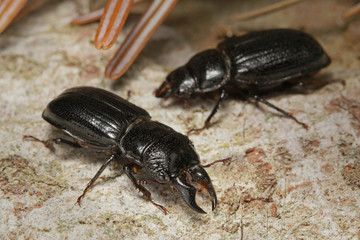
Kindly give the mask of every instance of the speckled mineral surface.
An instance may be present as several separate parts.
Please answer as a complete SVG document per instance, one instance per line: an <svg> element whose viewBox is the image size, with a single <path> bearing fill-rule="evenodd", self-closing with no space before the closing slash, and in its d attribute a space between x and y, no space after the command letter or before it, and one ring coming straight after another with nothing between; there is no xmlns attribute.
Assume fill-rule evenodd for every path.
<svg viewBox="0 0 360 240"><path fill-rule="evenodd" d="M360 18L356 17L346 22L341 19L341 14L355 2L330 0L304 1L287 8L247 20L238 20L238 14L261 8L277 1L180 0L163 25L159 28L128 72L118 80L112 81L104 77L104 68L118 46L143 10L139 5L131 15L115 46L105 51L96 50L93 44L97 23L74 27L68 24L75 16L90 11L93 1L87 0L49 1L39 8L17 21L0 36L0 239L360 239L360 233L360 53ZM306 94L284 92L268 97L269 101L292 113L300 120L310 125L307 131L290 119L285 118L265 106L235 99L226 100L215 117L211 128L191 137L204 165L216 159L232 157L231 163L215 165L207 169L218 195L219 205L213 213L206 194L198 194L198 203L209 213L202 216L189 209L172 187L149 183L146 187L151 191L154 200L168 208L169 214L165 215L141 196L123 173L120 166L107 169L84 199L80 207L73 204L106 158L103 154L57 146L54 154L39 143L22 141L22 136L28 134L43 139L59 136L40 116L48 102L67 88L75 86L86 85L104 88L126 98L131 90L130 101L148 110L154 119L165 123L182 133L203 123L216 101L208 98L196 98L190 102L191 108L172 100L164 101L155 98L153 93L169 72L198 51L213 47L228 33L239 34L247 31L282 27L302 29L318 39L332 59L332 64L311 78L315 81L322 79L344 80L346 84L334 83Z"/></svg>

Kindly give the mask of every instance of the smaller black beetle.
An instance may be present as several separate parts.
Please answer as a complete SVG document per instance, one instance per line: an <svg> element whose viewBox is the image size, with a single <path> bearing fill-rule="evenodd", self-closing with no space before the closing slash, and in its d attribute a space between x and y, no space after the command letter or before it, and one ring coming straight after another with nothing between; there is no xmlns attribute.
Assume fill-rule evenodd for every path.
<svg viewBox="0 0 360 240"><path fill-rule="evenodd" d="M137 181L134 175L141 167L156 181L162 183L171 183L181 195L189 207L200 213L206 213L196 204L195 197L197 190L190 182L198 183L201 187L206 189L211 196L213 211L217 204L216 194L209 176L200 164L199 157L188 137L159 122L153 121L147 111L110 92L101 89L90 87L75 87L67 90L48 104L42 115L44 119L56 128L74 139L74 141L59 138L43 141L31 136L24 136L24 139L42 142L46 147L51 148L54 143L69 145L73 147L83 147L105 152L110 154L109 158L101 167L88 184L83 193L77 200L78 205L89 189L109 164L120 157L126 158L127 162L123 167L124 171L138 190L142 192L145 198L167 213L166 208L152 201L150 192Z"/></svg>
<svg viewBox="0 0 360 240"><path fill-rule="evenodd" d="M254 100L259 101L273 108L307 128L306 124L300 122L289 113L275 106L259 96L259 94L281 87L284 83L296 85L300 83L299 78L313 73L329 65L331 61L320 45L312 36L300 31L289 29L273 29L269 30L251 32L242 36L230 38L218 44L217 49L206 50L197 54L189 60L187 64L171 72L156 92L156 97L163 98L174 96L183 99L195 94L201 94L220 91L220 95L214 108L209 116L206 120L203 128L193 130L202 130L210 125L210 121L216 112L222 100L226 98L228 92L233 92Z"/></svg>

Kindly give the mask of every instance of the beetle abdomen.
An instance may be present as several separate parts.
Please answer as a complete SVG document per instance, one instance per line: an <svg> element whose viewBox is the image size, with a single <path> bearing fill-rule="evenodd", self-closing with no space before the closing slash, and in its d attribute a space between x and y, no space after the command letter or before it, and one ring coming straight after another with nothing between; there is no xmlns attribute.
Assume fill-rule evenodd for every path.
<svg viewBox="0 0 360 240"><path fill-rule="evenodd" d="M43 113L43 118L51 124L74 138L93 148L100 149L110 149L115 147L119 142L119 140L131 123L135 120L141 118L150 119L150 115L144 110L134 105L115 95L103 90L90 87L80 87L69 89L50 102Z"/></svg>
<svg viewBox="0 0 360 240"><path fill-rule="evenodd" d="M219 44L218 48L224 52L229 58L231 62L231 82L242 88L250 88L263 90L277 86L285 81L305 75L316 71L330 64L330 59L316 40L308 34L299 31L288 29L275 29L249 33L242 36L228 39Z"/></svg>

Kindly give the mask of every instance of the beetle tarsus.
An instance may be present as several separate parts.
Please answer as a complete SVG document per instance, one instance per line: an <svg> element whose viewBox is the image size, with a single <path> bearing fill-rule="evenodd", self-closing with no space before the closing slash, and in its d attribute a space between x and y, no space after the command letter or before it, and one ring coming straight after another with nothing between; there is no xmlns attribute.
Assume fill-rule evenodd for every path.
<svg viewBox="0 0 360 240"><path fill-rule="evenodd" d="M164 213L166 216L169 212L165 207L161 205L156 203L152 200L150 199L149 201L154 205L164 212Z"/></svg>
<svg viewBox="0 0 360 240"><path fill-rule="evenodd" d="M154 202L151 198L151 194L146 188L139 184L137 180L134 176L133 173L136 173L138 170L139 166L138 166L134 164L129 164L124 166L124 171L129 178L131 180L137 190L138 189L143 195L143 196L155 206L157 207L164 212L165 216L168 212L168 210L163 206Z"/></svg>
<svg viewBox="0 0 360 240"><path fill-rule="evenodd" d="M228 157L228 158L216 160L208 164L204 165L201 166L204 168L210 167L218 163L224 163L222 164L229 163L232 159L232 157Z"/></svg>
<svg viewBox="0 0 360 240"><path fill-rule="evenodd" d="M41 140L35 137L28 135L24 135L23 138L24 141L33 141L42 143L43 145L51 151L54 152L55 150L54 146L52 145L57 144L66 145L77 148L81 148L81 147L78 143L74 142L61 138L57 138L45 140Z"/></svg>
<svg viewBox="0 0 360 240"><path fill-rule="evenodd" d="M195 128L191 129L188 131L187 132L187 136L188 136L194 133L195 134L197 135L204 130L210 126L211 125L206 125L205 123L204 127L200 128Z"/></svg>
<svg viewBox="0 0 360 240"><path fill-rule="evenodd" d="M82 198L84 198L86 191L84 191L82 195L78 197L78 198L74 205L77 205L81 207L81 202Z"/></svg>
<svg viewBox="0 0 360 240"><path fill-rule="evenodd" d="M162 184L166 184L164 183L162 183L157 181L153 179L137 179L136 182L137 180L137 184L142 185L146 185L150 183Z"/></svg>

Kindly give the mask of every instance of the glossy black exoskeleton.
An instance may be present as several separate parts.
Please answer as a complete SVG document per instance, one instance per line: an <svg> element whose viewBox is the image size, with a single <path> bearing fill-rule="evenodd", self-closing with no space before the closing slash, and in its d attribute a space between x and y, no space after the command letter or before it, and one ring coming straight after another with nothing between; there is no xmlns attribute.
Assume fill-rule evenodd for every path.
<svg viewBox="0 0 360 240"><path fill-rule="evenodd" d="M187 64L175 70L168 75L165 81L156 92L156 97L163 98L174 96L183 99L195 94L201 94L220 91L220 95L214 108L207 119L203 128L196 130L201 130L209 126L211 119L216 112L221 101L227 96L227 92L233 92L254 100L259 101L273 108L307 128L306 124L300 122L289 113L273 105L259 96L259 94L270 91L282 86L285 83L290 84L297 84L301 83L299 78L315 72L329 65L331 61L320 45L312 36L300 31L289 29L274 29L248 33L239 37L232 37L218 44L217 49L212 49L201 52L192 57Z"/></svg>
<svg viewBox="0 0 360 240"><path fill-rule="evenodd" d="M116 159L120 157L124 158L128 161L123 167L124 171L138 190L142 192L147 199L166 213L167 209L152 201L150 192L139 183L133 175L142 167L155 181L162 183L171 183L181 195L189 207L200 213L205 213L195 202L196 189L190 182L197 183L209 192L212 202L213 211L217 204L216 194L209 176L200 164L199 157L188 137L159 122L153 121L147 111L110 92L101 89L90 87L75 87L67 90L48 104L42 115L45 120L58 129L71 137L74 141L61 138L51 139L44 141L39 140L31 136L24 136L25 139L40 141L50 148L54 143L93 149L110 153L110 157L102 166L86 187L82 195L78 199L76 203L80 204L81 199L107 166Z"/></svg>

